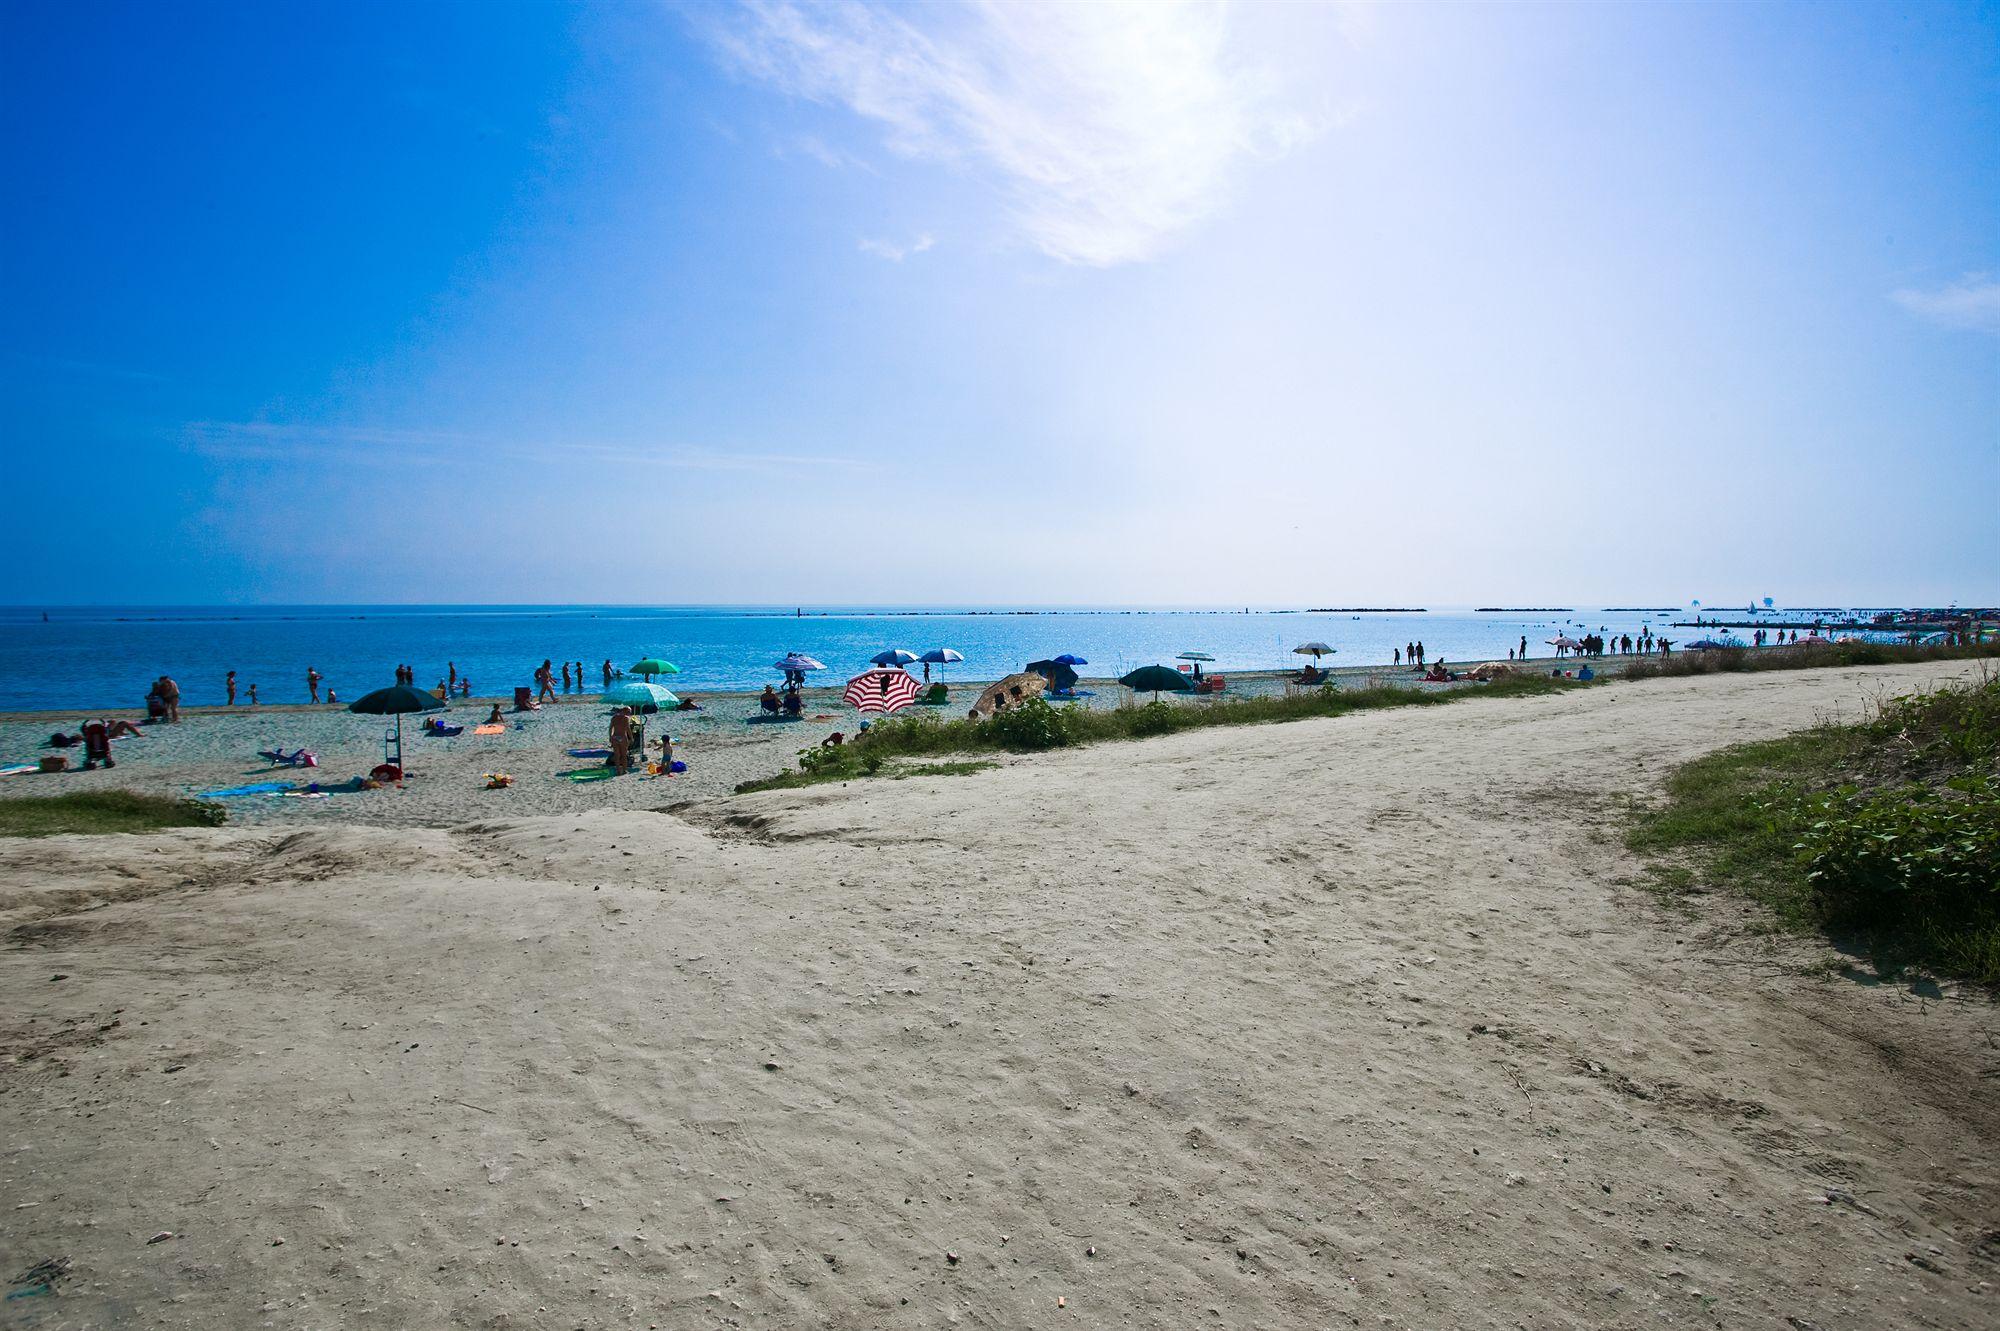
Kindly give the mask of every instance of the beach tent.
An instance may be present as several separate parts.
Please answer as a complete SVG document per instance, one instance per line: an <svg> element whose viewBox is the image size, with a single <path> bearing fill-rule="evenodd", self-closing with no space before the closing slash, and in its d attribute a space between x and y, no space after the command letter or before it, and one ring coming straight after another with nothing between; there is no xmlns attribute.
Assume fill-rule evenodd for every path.
<svg viewBox="0 0 2000 1331"><path fill-rule="evenodd" d="M879 653L870 659L872 664L885 667L902 667L918 662L920 658L915 654L903 649L890 649Z"/></svg>
<svg viewBox="0 0 2000 1331"><path fill-rule="evenodd" d="M1177 670L1159 665L1150 665L1136 669L1119 679L1119 683L1135 691L1151 691L1156 701L1160 692L1193 692L1193 685L1189 678Z"/></svg>
<svg viewBox="0 0 2000 1331"><path fill-rule="evenodd" d="M1065 692L1073 689L1078 679L1077 674L1073 668L1059 659L1030 662L1024 667L1025 671L1039 675L1045 679L1052 691Z"/></svg>
<svg viewBox="0 0 2000 1331"><path fill-rule="evenodd" d="M666 687L648 682L627 681L604 693L601 700L608 705L632 707L644 712L655 712L678 707L680 699Z"/></svg>
<svg viewBox="0 0 2000 1331"><path fill-rule="evenodd" d="M679 667L670 661L655 657L649 657L640 661L630 668L629 673L641 675L649 678L659 674L680 673Z"/></svg>
<svg viewBox="0 0 2000 1331"><path fill-rule="evenodd" d="M394 715L396 720L393 732L384 736L385 763L393 764L400 772L402 763L400 719L403 714L425 713L445 709L446 703L433 694L408 685L394 685L368 693L351 704L348 709L351 713L370 715Z"/></svg>
<svg viewBox="0 0 2000 1331"><path fill-rule="evenodd" d="M970 710L973 719L984 719L1038 697L1046 690L1047 682L1042 676L1031 672L1019 672L991 685L983 692Z"/></svg>
<svg viewBox="0 0 2000 1331"><path fill-rule="evenodd" d="M881 667L864 672L849 680L843 692L843 700L860 712L891 713L909 705L917 699L921 687L915 678L902 669L894 667Z"/></svg>

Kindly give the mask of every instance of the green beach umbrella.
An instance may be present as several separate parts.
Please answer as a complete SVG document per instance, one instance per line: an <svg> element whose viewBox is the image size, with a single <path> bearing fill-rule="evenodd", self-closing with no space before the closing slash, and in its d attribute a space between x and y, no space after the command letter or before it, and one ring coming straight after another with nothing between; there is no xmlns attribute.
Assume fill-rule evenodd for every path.
<svg viewBox="0 0 2000 1331"><path fill-rule="evenodd" d="M1178 670L1159 665L1150 665L1136 669L1119 679L1119 683L1135 691L1150 691L1157 697L1160 692L1173 692L1186 693L1194 691L1191 681Z"/></svg>
<svg viewBox="0 0 2000 1331"><path fill-rule="evenodd" d="M630 673L649 677L661 674L680 673L679 667L670 661L655 657L649 657L640 661L630 668Z"/></svg>
<svg viewBox="0 0 2000 1331"><path fill-rule="evenodd" d="M400 770L402 765L400 715L444 710L447 704L433 694L408 685L394 685L368 693L348 706L351 713L371 715L395 715L396 723L393 739L393 758L390 749L391 741L385 736L385 761L393 762Z"/></svg>

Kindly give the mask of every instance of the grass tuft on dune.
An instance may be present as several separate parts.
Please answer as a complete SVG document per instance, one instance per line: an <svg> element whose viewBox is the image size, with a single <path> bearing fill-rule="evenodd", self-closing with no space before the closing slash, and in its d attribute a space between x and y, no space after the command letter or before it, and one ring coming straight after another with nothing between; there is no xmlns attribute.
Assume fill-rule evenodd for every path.
<svg viewBox="0 0 2000 1331"><path fill-rule="evenodd" d="M0 800L0 836L33 837L67 834L141 833L181 827L220 826L226 819L226 811L218 804L118 790L108 790Z"/></svg>
<svg viewBox="0 0 2000 1331"><path fill-rule="evenodd" d="M1894 974L1911 965L2000 988L2000 677L1989 675L1974 683L1888 700L1863 723L1821 726L1782 738L1723 749L1682 766L1667 782L1665 803L1640 815L1627 837L1631 848L1657 857L1668 886L1729 889L1763 903L1787 929L1823 931L1837 944L1870 956L1879 973Z"/></svg>

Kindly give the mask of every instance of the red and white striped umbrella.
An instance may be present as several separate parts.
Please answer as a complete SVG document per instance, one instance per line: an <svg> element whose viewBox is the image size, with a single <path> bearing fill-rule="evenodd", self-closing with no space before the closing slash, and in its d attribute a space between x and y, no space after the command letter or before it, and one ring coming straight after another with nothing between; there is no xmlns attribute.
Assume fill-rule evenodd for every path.
<svg viewBox="0 0 2000 1331"><path fill-rule="evenodd" d="M861 712L890 713L912 704L922 691L919 682L904 670L893 668L880 668L864 672L849 681L843 693L844 701Z"/></svg>

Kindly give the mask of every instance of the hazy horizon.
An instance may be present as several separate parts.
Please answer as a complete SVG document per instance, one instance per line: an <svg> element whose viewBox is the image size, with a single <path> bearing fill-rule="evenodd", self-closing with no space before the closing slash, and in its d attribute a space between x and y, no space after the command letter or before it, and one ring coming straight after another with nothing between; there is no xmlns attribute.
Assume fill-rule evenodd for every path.
<svg viewBox="0 0 2000 1331"><path fill-rule="evenodd" d="M0 245L0 427L23 503L6 598L28 605L557 604L920 606L1682 605L1709 594L1813 607L2000 603L2000 8L1992 6L893 5L752 0L712 5L13 7L0 51L4 167L17 196Z"/></svg>

